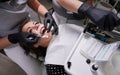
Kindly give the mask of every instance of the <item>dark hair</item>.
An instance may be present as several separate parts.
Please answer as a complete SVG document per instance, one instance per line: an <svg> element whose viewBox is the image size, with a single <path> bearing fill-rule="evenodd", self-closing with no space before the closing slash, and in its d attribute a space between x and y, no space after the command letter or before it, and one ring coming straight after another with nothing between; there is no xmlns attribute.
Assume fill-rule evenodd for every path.
<svg viewBox="0 0 120 75"><path fill-rule="evenodd" d="M24 49L26 54L28 55L30 52L34 54L35 54L37 59L40 57L45 57L47 48L45 47L40 46L36 48L32 45L29 45L23 42L19 42L19 45ZM19 32L22 32L22 29L25 24L29 22L29 20L25 20L21 25L20 27L19 25Z"/></svg>
<svg viewBox="0 0 120 75"><path fill-rule="evenodd" d="M18 32L22 32L22 29L24 25L30 21L30 19L28 18L26 18L22 21L21 25L20 25L18 30L20 31Z"/></svg>
<svg viewBox="0 0 120 75"><path fill-rule="evenodd" d="M21 47L26 51L24 52L28 55L31 51L31 53L35 54L37 59L40 57L45 57L47 48L45 47L40 46L36 48L34 46L26 44L22 42L19 43Z"/></svg>
<svg viewBox="0 0 120 75"><path fill-rule="evenodd" d="M0 0L0 2L4 2L9 1L11 0Z"/></svg>

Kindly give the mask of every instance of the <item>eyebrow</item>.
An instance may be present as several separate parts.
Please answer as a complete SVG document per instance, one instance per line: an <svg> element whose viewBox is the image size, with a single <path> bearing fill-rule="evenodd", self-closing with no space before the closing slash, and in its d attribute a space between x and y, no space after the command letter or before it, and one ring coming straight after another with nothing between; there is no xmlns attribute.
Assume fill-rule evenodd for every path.
<svg viewBox="0 0 120 75"><path fill-rule="evenodd" d="M32 20L32 24L35 25L39 22L33 21ZM26 31L28 31L33 28L29 27L28 27Z"/></svg>
<svg viewBox="0 0 120 75"><path fill-rule="evenodd" d="M39 23L40 22L33 21L34 26L35 25Z"/></svg>
<svg viewBox="0 0 120 75"><path fill-rule="evenodd" d="M30 30L31 27L28 27L26 31ZM36 22L34 21L32 21L33 26L34 25L36 25L34 23Z"/></svg>
<svg viewBox="0 0 120 75"><path fill-rule="evenodd" d="M31 28L32 27L28 27L26 31L29 32Z"/></svg>

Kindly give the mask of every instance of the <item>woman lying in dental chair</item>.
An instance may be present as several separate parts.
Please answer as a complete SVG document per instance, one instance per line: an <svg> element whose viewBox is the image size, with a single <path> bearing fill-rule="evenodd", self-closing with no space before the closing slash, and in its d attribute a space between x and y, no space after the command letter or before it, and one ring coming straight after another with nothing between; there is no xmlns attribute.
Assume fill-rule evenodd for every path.
<svg viewBox="0 0 120 75"><path fill-rule="evenodd" d="M67 74L64 69L64 65L65 61L69 54L69 53L71 50L76 41L83 29L76 25L72 24L61 24L57 27L59 27L59 34L57 35L52 35L52 31L48 32L49 31L45 30L44 25L34 21L30 21L28 22L22 26L20 28L20 32L25 32L32 33L37 37L28 36L28 38L32 40L36 39L36 37L38 38L38 42L36 44L32 45L27 44L23 42L20 43L20 44L25 50L25 51L27 54L32 53L36 54L37 58L39 58L39 56L45 57L45 64L47 72L48 75L55 75L53 74L59 75L63 75L61 74L67 75Z"/></svg>
<svg viewBox="0 0 120 75"><path fill-rule="evenodd" d="M32 53L35 54L37 59L40 57L45 57L46 53L46 50L49 43L52 38L52 33L50 32L45 31L44 29L44 25L34 21L30 21L28 22L27 20L27 23L22 25L22 27L21 25L19 29L21 33L22 32L27 32L31 33L36 34L37 39L38 37L38 42L36 44L32 45L27 43L21 42L19 43L22 48L24 49L26 54ZM43 35L41 34L46 35L46 37L44 36L40 37L39 35ZM34 38L32 37L34 36L30 37L28 38L30 39Z"/></svg>

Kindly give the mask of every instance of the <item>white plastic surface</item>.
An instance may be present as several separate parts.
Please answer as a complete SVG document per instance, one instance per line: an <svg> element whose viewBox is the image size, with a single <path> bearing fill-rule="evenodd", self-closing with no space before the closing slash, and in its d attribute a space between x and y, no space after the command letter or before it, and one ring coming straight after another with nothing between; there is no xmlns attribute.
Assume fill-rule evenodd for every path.
<svg viewBox="0 0 120 75"><path fill-rule="evenodd" d="M8 57L10 58L15 62L24 70L25 70L25 72L29 75L47 75L42 73L45 72L43 63L42 63L34 58L30 56L28 56L25 54L23 49L18 45L17 46L10 48L8 48L4 49Z"/></svg>
<svg viewBox="0 0 120 75"><path fill-rule="evenodd" d="M87 62L85 61L91 57L89 55L91 54L85 55L87 54L83 55L85 54L81 54L81 43L80 45L81 40L85 34L82 33L80 37L77 41L72 50L66 61L64 67L65 65L65 70L69 73L73 75L120 75L120 70L119 72L120 66L119 68L120 64L117 63L120 63L120 58L119 60L120 56L120 52L113 55L113 53L117 51L117 49L113 49L109 51L111 52L108 52L109 56L107 56L107 61L102 61L104 58L102 58L101 57L101 61L98 61L97 61L93 59L95 58L91 59L91 63L89 64L85 63ZM91 68L91 64L92 65L94 64L98 65L98 69L99 70L95 71ZM71 62L71 65L69 69L68 66L67 62ZM87 45L87 43L83 45L82 46L82 47L86 47ZM111 44L114 45L116 46L116 44ZM92 42L87 42L89 43L90 43ZM89 51L84 51L87 52ZM101 51L100 52L102 55ZM111 47L113 47L112 45ZM89 47L88 49L90 49ZM104 52L103 50L102 52ZM99 54L98 52L97 54ZM105 58L106 59L106 56Z"/></svg>

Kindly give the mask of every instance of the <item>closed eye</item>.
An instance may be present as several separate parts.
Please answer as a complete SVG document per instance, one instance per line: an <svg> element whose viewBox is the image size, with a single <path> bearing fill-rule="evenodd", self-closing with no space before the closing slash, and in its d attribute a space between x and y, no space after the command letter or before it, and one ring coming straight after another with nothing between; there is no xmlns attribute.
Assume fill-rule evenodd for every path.
<svg viewBox="0 0 120 75"><path fill-rule="evenodd" d="M32 33L32 29L29 29L28 32Z"/></svg>
<svg viewBox="0 0 120 75"><path fill-rule="evenodd" d="M33 20L33 24L35 25L40 23L38 22L34 22Z"/></svg>
<svg viewBox="0 0 120 75"><path fill-rule="evenodd" d="M35 26L37 24L39 24L39 22L35 22Z"/></svg>

